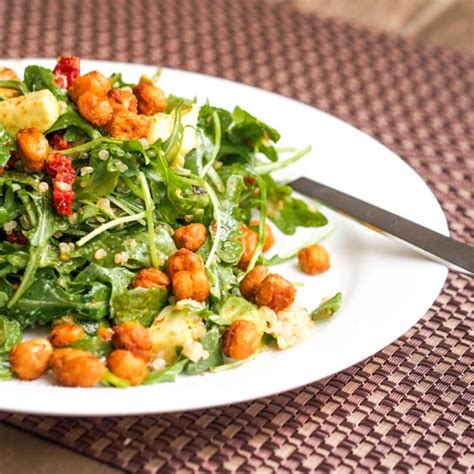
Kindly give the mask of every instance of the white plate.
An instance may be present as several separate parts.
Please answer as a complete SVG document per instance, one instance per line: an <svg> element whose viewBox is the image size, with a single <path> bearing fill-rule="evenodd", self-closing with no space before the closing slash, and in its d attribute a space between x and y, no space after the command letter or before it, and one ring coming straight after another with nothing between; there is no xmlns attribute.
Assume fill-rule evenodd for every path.
<svg viewBox="0 0 474 474"><path fill-rule="evenodd" d="M196 409L233 403L270 395L310 383L344 369L379 351L403 334L423 316L439 293L447 274L445 268L353 222L326 210L326 214L336 226L336 232L325 242L333 260L331 270L321 276L309 277L298 271L294 263L280 266L277 270L292 281L305 283L298 291L297 300L309 309L316 307L323 297L343 291L343 308L329 321L319 324L305 341L287 351L265 353L240 368L219 373L200 376L183 376L173 383L137 387L124 390L105 388L86 389L57 387L43 380L33 382L9 381L0 383L0 410L55 415L92 416L158 413ZM338 119L311 107L279 95L220 79L183 71L164 69L160 83L166 92L189 97L209 98L212 104L228 108L239 105L264 120L282 132L282 144L299 147L312 144L313 152L295 166L285 170L281 177L286 179L307 176L368 201L448 235L446 219L436 199L421 178L404 162L387 148L360 131ZM107 74L121 70L127 79L137 80L142 73L153 74L155 67L108 62L82 61L82 72L97 69ZM277 236L277 252L293 248L319 233L318 229L305 229L290 237ZM0 63L20 71L29 63L53 66L55 62L48 60L5 61Z"/></svg>

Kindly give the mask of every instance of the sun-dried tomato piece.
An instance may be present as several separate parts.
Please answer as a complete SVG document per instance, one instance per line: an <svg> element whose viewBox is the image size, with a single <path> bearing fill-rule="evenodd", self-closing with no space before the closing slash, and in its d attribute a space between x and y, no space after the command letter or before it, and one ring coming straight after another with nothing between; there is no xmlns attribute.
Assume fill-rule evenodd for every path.
<svg viewBox="0 0 474 474"><path fill-rule="evenodd" d="M18 231L12 231L8 233L6 232L3 233L3 240L5 240L12 244L27 245L29 242L28 238L22 233Z"/></svg>
<svg viewBox="0 0 474 474"><path fill-rule="evenodd" d="M65 55L58 58L58 62L56 66L53 71L53 74L55 77L56 84L62 89L66 89L70 87L80 74L80 58L76 56L69 55Z"/></svg>
<svg viewBox="0 0 474 474"><path fill-rule="evenodd" d="M72 187L76 177L74 168L70 159L60 154L52 154L48 159L45 166L46 172L53 177L53 200L56 211L61 215L66 216L70 216L72 213L72 205L74 200L75 194Z"/></svg>
<svg viewBox="0 0 474 474"><path fill-rule="evenodd" d="M50 145L53 150L64 150L70 148L71 146L64 138L63 134L59 133L55 133L49 140Z"/></svg>
<svg viewBox="0 0 474 474"><path fill-rule="evenodd" d="M51 154L46 162L46 166L45 168L48 174L49 174L54 178L59 181L71 184L75 181L75 170L70 159L60 154Z"/></svg>

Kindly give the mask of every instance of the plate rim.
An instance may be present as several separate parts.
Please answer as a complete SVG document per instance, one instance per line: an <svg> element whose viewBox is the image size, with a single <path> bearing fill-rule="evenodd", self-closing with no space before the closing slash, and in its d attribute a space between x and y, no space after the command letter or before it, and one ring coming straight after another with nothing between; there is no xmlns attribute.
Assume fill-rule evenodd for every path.
<svg viewBox="0 0 474 474"><path fill-rule="evenodd" d="M101 410L82 409L71 412L58 407L42 409L36 405L34 409L10 403L8 407L0 406L0 410L5 412L60 416L78 417L89 416L93 417L114 416L145 415L173 413L179 413L194 410L201 410L246 402L264 397L269 397L299 389L304 386L322 380L318 377L317 379L282 389L267 391L263 394L251 395L246 397L238 396L234 399L203 405L190 404L183 408L161 410L149 407L133 409L132 411L128 405L125 410L109 410L105 413ZM440 203L431 188L421 175L406 161L386 145L354 125L338 117L311 105L288 96L240 82L208 74L182 69L163 67L163 71L200 77L201 79L217 81L221 83L248 88L256 92L270 95L317 112L349 127L364 135L364 139L369 139L386 149L399 164L404 163L407 172L416 176L419 182L431 195L433 202L437 207L436 212L441 214L442 218L440 224L444 229L437 228L438 231L446 235L450 236L447 217ZM323 377L324 379L349 368L378 353L399 339L409 330L422 319L440 293L445 284L448 274L448 269L440 265L438 269L439 273L439 287L436 291L436 295L415 322L410 324L397 338L389 337L390 341L378 349L347 366L337 369ZM100 65L107 64L138 68L153 68L158 66L154 65L131 62L116 61L81 58L82 62ZM0 58L0 64L47 62L52 62L55 58L26 57L28 58ZM40 387L34 386L34 390L40 388L47 392L51 387ZM129 390L146 389L144 386L127 389ZM61 387L54 387L62 391L72 389ZM85 391L92 394L91 389L73 389ZM14 397L16 390L15 389L9 391ZM101 390L111 390L109 387Z"/></svg>

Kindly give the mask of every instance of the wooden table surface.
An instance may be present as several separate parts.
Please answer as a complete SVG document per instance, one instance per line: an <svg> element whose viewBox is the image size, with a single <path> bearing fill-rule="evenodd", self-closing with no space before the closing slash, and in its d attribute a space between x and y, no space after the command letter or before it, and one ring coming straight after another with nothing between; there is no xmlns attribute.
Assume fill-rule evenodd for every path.
<svg viewBox="0 0 474 474"><path fill-rule="evenodd" d="M321 16L334 17L351 21L355 23L396 33L406 37L412 37L436 44L474 53L474 0L292 0L295 7L308 14L316 13ZM48 474L56 472L69 472L73 474L107 474L121 471L39 438L7 425L0 424L0 474ZM279 3L280 0L266 0L272 3Z"/></svg>

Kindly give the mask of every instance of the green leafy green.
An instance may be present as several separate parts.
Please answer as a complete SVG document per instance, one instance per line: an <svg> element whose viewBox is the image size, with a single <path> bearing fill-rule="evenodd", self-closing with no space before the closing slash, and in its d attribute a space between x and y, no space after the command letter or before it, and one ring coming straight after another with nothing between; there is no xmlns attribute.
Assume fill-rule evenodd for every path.
<svg viewBox="0 0 474 474"><path fill-rule="evenodd" d="M147 327L151 324L163 307L166 306L168 299L168 293L166 289L158 287L149 289L141 288L136 288L124 291L115 295L112 301L112 313L117 324L126 321L136 321Z"/></svg>
<svg viewBox="0 0 474 474"><path fill-rule="evenodd" d="M94 140L101 137L101 133L81 117L72 104L69 104L66 110L58 119L47 132L48 134L57 131L66 130L66 134L70 135L64 138L69 141L74 141L80 138L76 131L79 130L90 140Z"/></svg>
<svg viewBox="0 0 474 474"><path fill-rule="evenodd" d="M67 100L67 93L56 84L54 76L51 70L37 65L30 65L25 68L24 77L24 83L30 92L46 89L50 90L57 99L63 100Z"/></svg>
<svg viewBox="0 0 474 474"><path fill-rule="evenodd" d="M330 317L337 311L338 311L341 305L342 301L342 293L339 292L329 299L324 302L317 308L311 313L310 318L314 321Z"/></svg>
<svg viewBox="0 0 474 474"><path fill-rule="evenodd" d="M8 353L13 346L21 342L22 338L21 327L19 323L15 320L10 319L0 314L0 353Z"/></svg>
<svg viewBox="0 0 474 474"><path fill-rule="evenodd" d="M292 189L288 186L278 185L270 175L263 175L262 178L265 182L267 186L268 206L267 205L268 216L277 227L284 233L288 235L293 235L296 231L297 227L318 227L326 225L328 221L324 215L318 211L310 208L307 203L299 199L292 197Z"/></svg>
<svg viewBox="0 0 474 474"><path fill-rule="evenodd" d="M11 89L15 90L21 94L21 95L25 95L29 92L27 88L23 82L16 80L0 80L0 88ZM1 100L5 97L0 94L0 100Z"/></svg>
<svg viewBox="0 0 474 474"><path fill-rule="evenodd" d="M185 373L190 375L201 373L215 367L223 364L223 358L221 348L221 334L217 326L214 326L202 337L201 342L203 349L209 353L209 356L205 359L201 359L196 362L191 362L186 366Z"/></svg>
<svg viewBox="0 0 474 474"><path fill-rule="evenodd" d="M180 359L173 364L166 368L162 370L149 373L149 374L143 383L145 385L168 382L174 382L177 376L184 371L185 368L188 363L188 359Z"/></svg>
<svg viewBox="0 0 474 474"><path fill-rule="evenodd" d="M107 387L124 388L128 388L131 384L126 380L117 376L107 369L106 368L105 373L103 379L101 380L101 384Z"/></svg>
<svg viewBox="0 0 474 474"><path fill-rule="evenodd" d="M86 335L85 337L72 343L70 347L77 349L83 350L91 353L99 357L105 357L113 350L113 346L111 341L104 341L101 337L97 336L90 336Z"/></svg>
<svg viewBox="0 0 474 474"><path fill-rule="evenodd" d="M71 314L79 320L96 320L104 318L109 312L110 288L102 283L97 281L90 284L78 284L71 283L67 284L64 277L58 277L53 269L45 268L37 271L34 280L14 305L1 307L0 311L10 319L16 319L23 327L44 325L67 314ZM10 299L14 291L14 286L5 278L0 278L0 295L4 294ZM0 302L4 302L4 298L0 298ZM65 283L65 287L60 285Z"/></svg>

